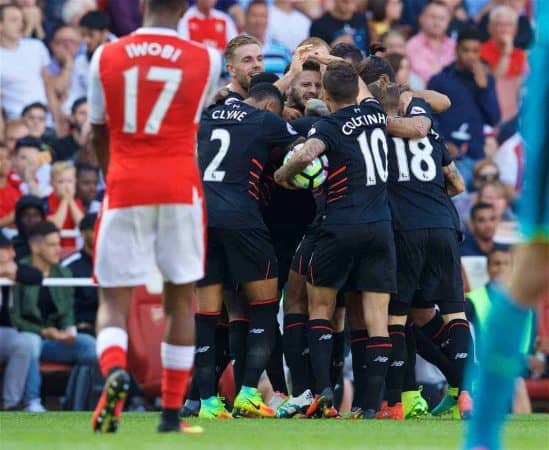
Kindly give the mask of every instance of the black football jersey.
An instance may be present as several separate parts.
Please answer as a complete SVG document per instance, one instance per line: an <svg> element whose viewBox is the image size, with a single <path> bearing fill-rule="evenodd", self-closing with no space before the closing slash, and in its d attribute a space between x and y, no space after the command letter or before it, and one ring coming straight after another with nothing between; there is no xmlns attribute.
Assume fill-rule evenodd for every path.
<svg viewBox="0 0 549 450"><path fill-rule="evenodd" d="M325 183L326 201L324 225L359 224L391 220L386 183L388 175L387 158L388 145L386 131L386 114L378 101L369 97L358 105L354 105L343 108L319 120L310 131L309 137L320 139L325 143L329 166L328 178Z"/></svg>
<svg viewBox="0 0 549 450"><path fill-rule="evenodd" d="M213 227L239 229L265 227L261 214L259 203L261 195L261 178L265 167L273 150L287 146L297 138L297 134L291 126L271 112L257 109L243 102L235 101L228 104L217 105L206 110L202 116L198 133L198 151L199 165L204 186L208 217L208 226Z"/></svg>

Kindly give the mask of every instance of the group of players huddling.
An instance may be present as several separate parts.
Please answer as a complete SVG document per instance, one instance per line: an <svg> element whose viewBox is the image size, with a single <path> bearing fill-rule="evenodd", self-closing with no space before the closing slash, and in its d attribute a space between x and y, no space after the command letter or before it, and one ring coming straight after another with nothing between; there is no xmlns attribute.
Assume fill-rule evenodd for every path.
<svg viewBox="0 0 549 450"><path fill-rule="evenodd" d="M162 415L159 431L181 431L177 417L194 358L194 376L182 414L210 418L253 417L339 417L334 390L340 389L346 317L350 328L355 392L351 417L402 419L427 413L427 406L415 382L414 321L430 341L451 387L436 412L452 411L464 419L472 414L472 404L463 374L469 356L470 332L465 314L459 257L459 220L450 198L464 189L463 182L433 124L432 111L441 112L450 106L448 98L433 91L409 92L396 85L389 63L377 56L361 57L357 48L345 45L333 50L321 39L309 38L297 49L287 73L276 81L264 72L260 43L250 36L238 36L228 44L224 55L231 82L202 113L196 139L201 184L193 168L195 119L206 95L208 75L215 80L214 56L201 47L178 38L173 31L183 1L145 1L145 28L97 51L92 64L90 96L94 143L107 178L107 198L97 236L96 275L101 286L98 334L99 363L108 381L91 423L96 431L115 432L129 384L126 368L127 335L125 325L133 286L144 283L148 263L154 255L166 280L164 292L168 327L162 347ZM296 189L291 180L322 154L328 159L327 180L315 190ZM274 408L265 403L257 388L264 370L276 391L287 392L282 366L282 351L291 374L291 394ZM237 394L230 414L217 389L220 375L232 360ZM157 197L143 193L135 182L154 184ZM148 85L152 96L139 105L137 91ZM276 317L282 295L284 312L283 336ZM197 301L194 338L191 305L194 291ZM202 185L208 229L202 230ZM300 118L286 122L281 115L287 117L298 110ZM132 273L126 268L129 259L139 263ZM139 59L126 46L143 49ZM199 432L198 428L185 424L183 432ZM205 252L205 270L202 274L200 258ZM142 172L133 171L138 157ZM180 116L183 105L191 113ZM202 234L208 231L205 249ZM176 153L183 144L184 155Z"/></svg>

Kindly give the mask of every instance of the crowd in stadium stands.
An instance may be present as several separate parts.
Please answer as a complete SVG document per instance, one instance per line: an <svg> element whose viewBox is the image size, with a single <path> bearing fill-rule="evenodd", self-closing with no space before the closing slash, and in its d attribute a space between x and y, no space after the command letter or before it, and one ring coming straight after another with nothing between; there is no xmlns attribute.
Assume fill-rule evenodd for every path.
<svg viewBox="0 0 549 450"><path fill-rule="evenodd" d="M101 204L104 184L95 155L90 150L90 128L86 98L90 60L96 48L140 28L142 17L139 0L0 0L0 92L2 113L0 117L0 276L17 280L16 287L1 286L0 363L3 368L3 409L25 408L29 411L45 411L40 400L40 359L78 364L95 364L94 324L97 307L96 287L39 287L43 277L90 277L92 273L93 225ZM266 72L283 75L298 44L311 35L360 58L371 53L384 57L394 69L398 83L416 89L430 88L450 97L452 108L436 117L443 138L467 184L467 191L454 199L463 223L462 265L469 290L488 289L494 280L501 277L510 263L508 245L516 240L515 203L521 192L524 159L523 144L518 127L521 84L528 73L527 52L534 39L534 24L531 20L536 0L235 0L190 0L190 7L180 21L178 31L183 37L223 51L230 40L239 34L254 36L261 44ZM285 93L287 98L286 119L295 119L308 112L302 102L320 97L320 77L313 68L300 76L300 85ZM531 355L531 376L547 376L548 336L525 351ZM480 318L471 301L471 320ZM455 45L459 34L468 36L462 45ZM228 83L228 73L219 82L220 88Z"/></svg>

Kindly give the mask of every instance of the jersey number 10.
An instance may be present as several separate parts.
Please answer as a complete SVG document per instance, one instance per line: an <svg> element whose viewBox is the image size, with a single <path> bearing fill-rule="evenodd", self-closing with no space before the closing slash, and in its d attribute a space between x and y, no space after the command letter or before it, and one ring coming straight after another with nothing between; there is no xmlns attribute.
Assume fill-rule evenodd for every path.
<svg viewBox="0 0 549 450"><path fill-rule="evenodd" d="M153 108L146 122L144 130L144 134L157 134L160 128L165 115L171 104L180 84L182 77L182 70L178 69L153 66L147 72L146 79L152 81L164 82L163 88L153 107ZM123 131L127 133L137 133L138 90L139 72L139 67L135 66L123 72L124 78L124 122Z"/></svg>

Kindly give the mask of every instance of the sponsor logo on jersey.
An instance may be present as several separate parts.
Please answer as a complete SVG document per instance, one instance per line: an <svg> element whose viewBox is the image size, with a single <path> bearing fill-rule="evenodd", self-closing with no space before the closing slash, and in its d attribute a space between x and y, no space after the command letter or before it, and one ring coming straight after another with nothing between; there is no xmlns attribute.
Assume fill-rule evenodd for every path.
<svg viewBox="0 0 549 450"><path fill-rule="evenodd" d="M468 353L457 353L454 358L455 360L460 359L466 359L468 357Z"/></svg>
<svg viewBox="0 0 549 450"><path fill-rule="evenodd" d="M426 114L426 110L423 108L419 106L413 106L410 112L411 116L412 115Z"/></svg>
<svg viewBox="0 0 549 450"><path fill-rule="evenodd" d="M377 356L373 361L373 362L386 363L389 359L389 357L383 356Z"/></svg>

